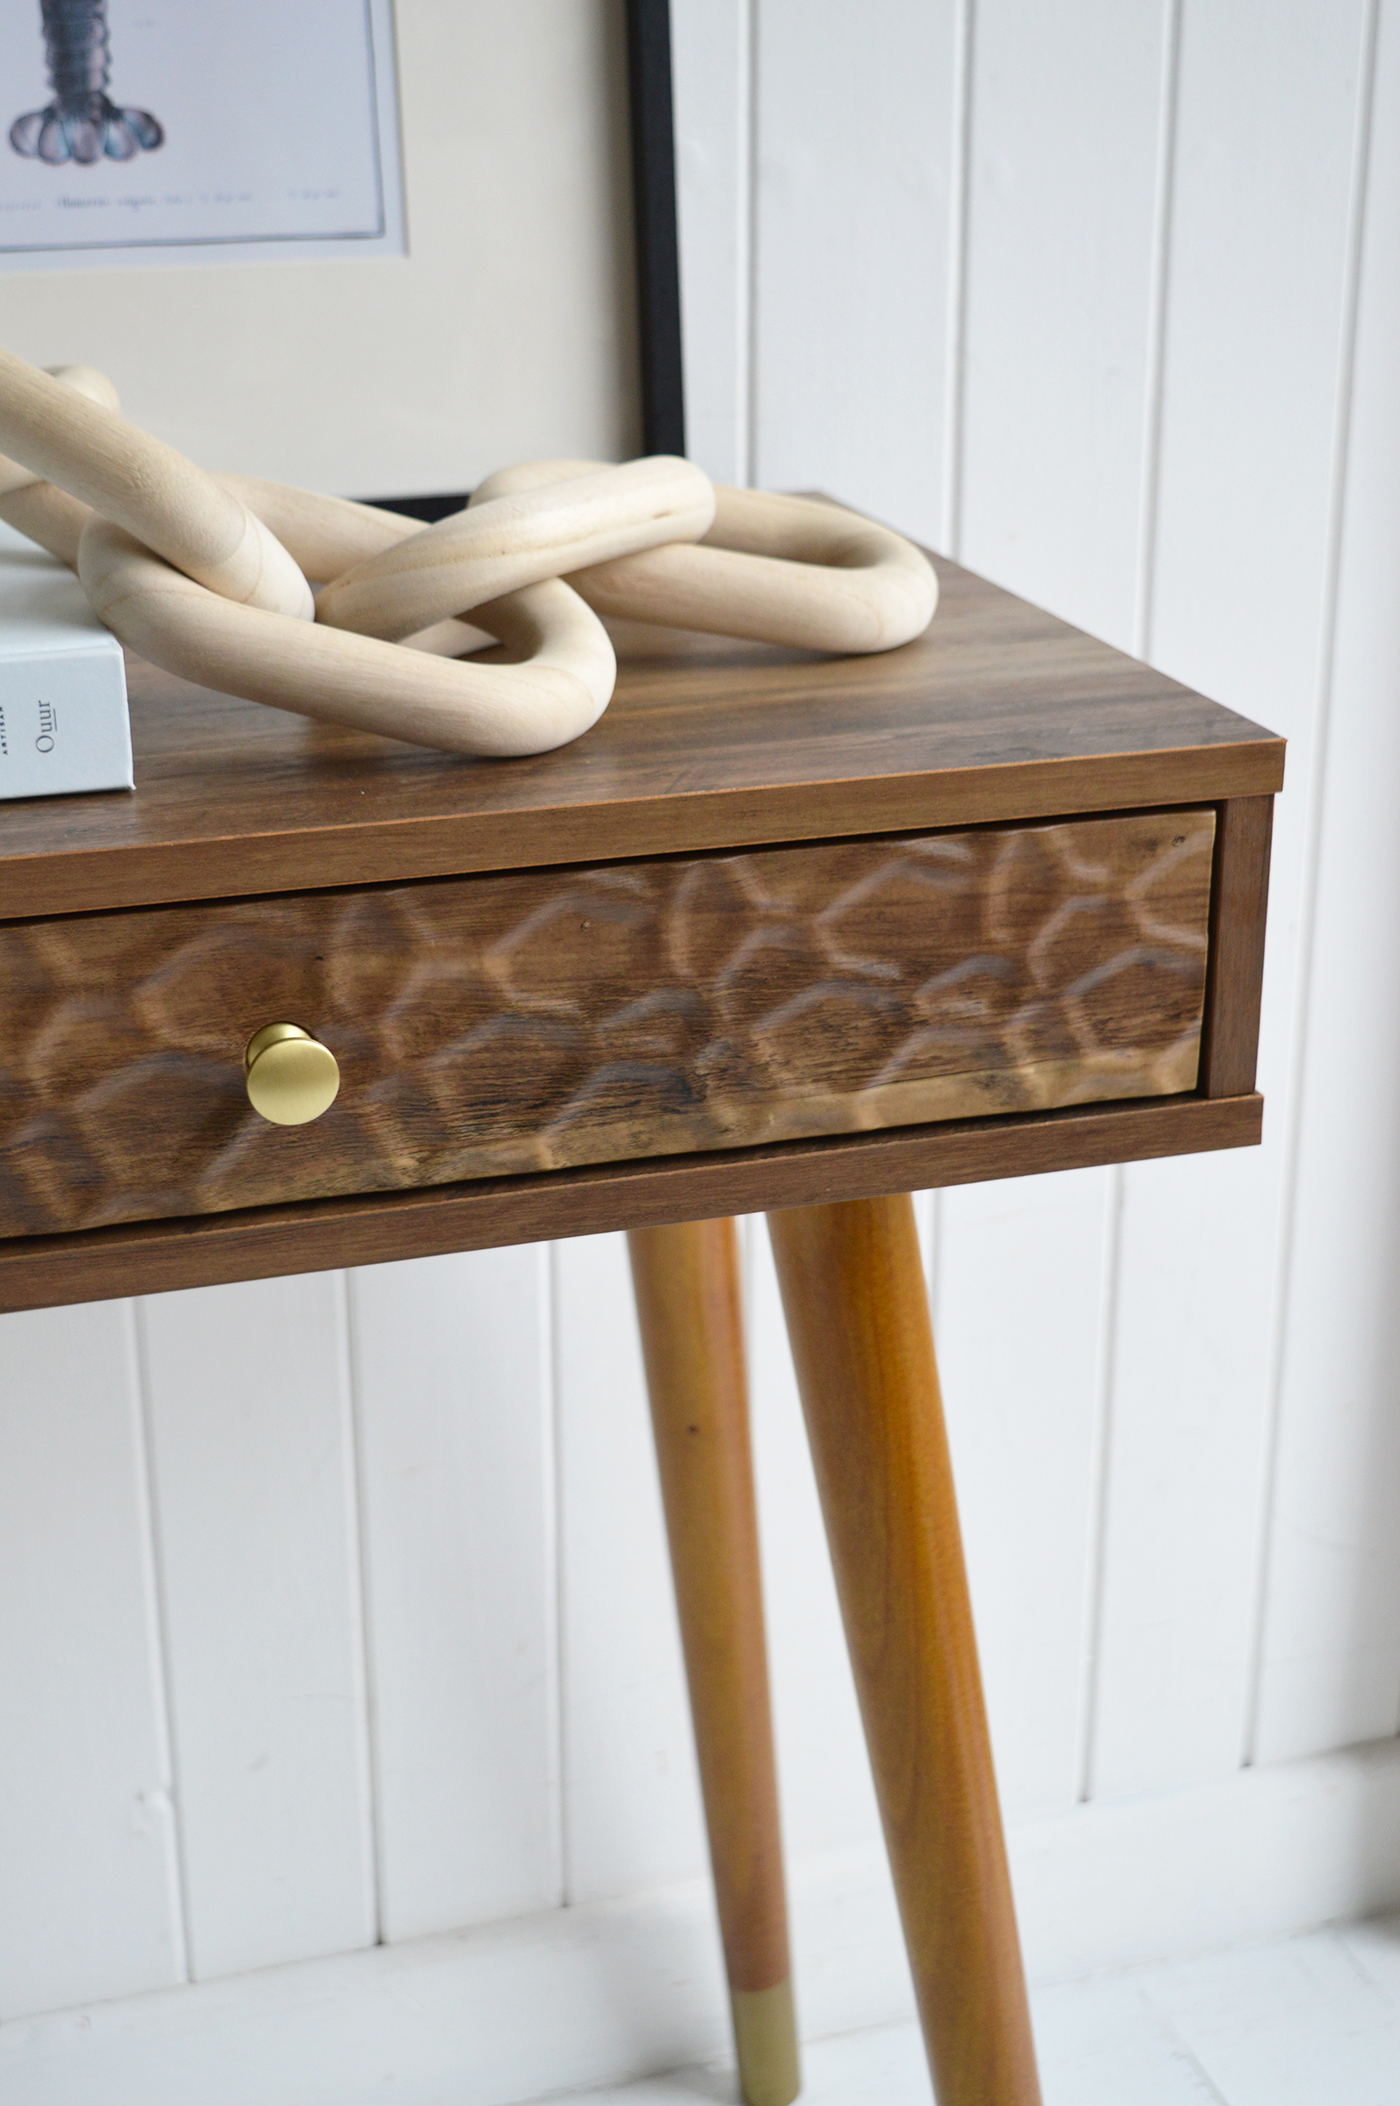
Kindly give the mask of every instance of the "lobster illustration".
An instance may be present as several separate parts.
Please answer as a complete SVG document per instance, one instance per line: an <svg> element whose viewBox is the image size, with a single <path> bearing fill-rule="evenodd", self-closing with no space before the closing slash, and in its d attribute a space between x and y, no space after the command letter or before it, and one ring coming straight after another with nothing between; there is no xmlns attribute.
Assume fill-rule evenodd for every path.
<svg viewBox="0 0 1400 2106"><path fill-rule="evenodd" d="M41 13L52 99L45 108L22 114L9 129L10 144L17 153L55 165L70 161L90 165L105 156L121 162L164 144L164 130L158 121L145 110L113 104L106 92L111 76L106 0L41 0Z"/></svg>

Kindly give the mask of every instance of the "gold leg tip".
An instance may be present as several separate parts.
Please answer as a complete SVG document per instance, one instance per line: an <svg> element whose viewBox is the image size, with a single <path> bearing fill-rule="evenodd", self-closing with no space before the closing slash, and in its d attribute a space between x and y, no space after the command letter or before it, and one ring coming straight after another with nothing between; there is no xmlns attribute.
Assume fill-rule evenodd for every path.
<svg viewBox="0 0 1400 2106"><path fill-rule="evenodd" d="M745 2106L790 2106L800 2093L801 2079L792 1982L786 1981L767 1989L756 1991L731 1990L731 2001L740 2085Z"/></svg>

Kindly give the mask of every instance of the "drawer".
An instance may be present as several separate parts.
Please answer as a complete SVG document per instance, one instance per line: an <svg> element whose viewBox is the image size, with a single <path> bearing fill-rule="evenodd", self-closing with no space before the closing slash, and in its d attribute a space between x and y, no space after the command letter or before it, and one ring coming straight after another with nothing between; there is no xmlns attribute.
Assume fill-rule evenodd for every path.
<svg viewBox="0 0 1400 2106"><path fill-rule="evenodd" d="M0 924L0 1235L29 1234L985 1115L1181 1093L1196 1086L1204 1000L1215 812L1191 809L442 880ZM301 1128L269 1126L246 1102L242 1053L254 1031L277 1020L298 1023L331 1046L342 1068L341 1095L322 1119Z"/></svg>

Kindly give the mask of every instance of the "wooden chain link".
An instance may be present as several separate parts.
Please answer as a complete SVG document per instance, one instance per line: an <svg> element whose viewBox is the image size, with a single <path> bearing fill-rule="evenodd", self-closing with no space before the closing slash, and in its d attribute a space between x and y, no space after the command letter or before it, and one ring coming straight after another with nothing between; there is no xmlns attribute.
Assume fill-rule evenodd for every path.
<svg viewBox="0 0 1400 2106"><path fill-rule="evenodd" d="M617 662L600 615L622 616L828 653L892 649L924 631L937 605L937 580L925 557L904 538L830 503L715 486L693 463L661 455L617 466L581 461L534 462L489 476L463 511L432 526L380 509L253 478L210 474L121 416L115 388L91 367L41 370L0 349L0 490L0 516L76 569L94 611L125 645L169 672L247 699L454 753L505 756L544 752L576 738L598 719L612 696ZM462 655L499 643L506 662Z"/></svg>

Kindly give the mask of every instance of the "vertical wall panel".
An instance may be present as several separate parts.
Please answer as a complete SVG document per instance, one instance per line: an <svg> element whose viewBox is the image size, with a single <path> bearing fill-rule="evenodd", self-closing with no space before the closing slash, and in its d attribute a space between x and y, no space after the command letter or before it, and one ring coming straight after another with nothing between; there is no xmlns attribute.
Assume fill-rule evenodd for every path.
<svg viewBox="0 0 1400 2106"><path fill-rule="evenodd" d="M975 17L963 399L961 560L1125 650L1132 648L1141 506L1165 13L1161 0L1075 0L1049 9L1033 0L980 0Z"/></svg>
<svg viewBox="0 0 1400 2106"><path fill-rule="evenodd" d="M0 2019L165 1986L184 1977L178 1879L130 1304L108 1303L0 1318Z"/></svg>
<svg viewBox="0 0 1400 2106"><path fill-rule="evenodd" d="M1140 1791L1225 1774L1239 1762L1244 1741L1266 1463L1274 1269L1288 1112L1290 1030L1319 666L1325 628L1329 502L1334 458L1362 12L1360 0L1293 0L1263 13L1247 0L1187 1L1183 16L1164 357L1159 511L1150 649L1154 663L1289 736L1288 786L1278 806L1260 1074L1269 1105L1263 1149L1246 1155L1131 1168L1126 1175L1095 1786L1105 1793Z"/></svg>
<svg viewBox="0 0 1400 2106"><path fill-rule="evenodd" d="M382 1933L390 1941L555 1905L560 1898L551 1439L546 1251L525 1247L365 1268L351 1276L353 1358L362 1475L367 1614L374 1715Z"/></svg>
<svg viewBox="0 0 1400 2106"><path fill-rule="evenodd" d="M715 479L741 485L748 479L750 148L749 68L752 0L671 0L687 454Z"/></svg>
<svg viewBox="0 0 1400 2106"><path fill-rule="evenodd" d="M1051 11L1025 0L983 0L976 9L972 48L958 551L963 562L1124 648L1134 644L1146 471L1166 10L1154 0L1106 9L1086 0ZM1083 1717L1097 1569L1103 1327L1112 1315L1111 1250L1118 1177L1096 1172L944 1194L937 1327L999 1772L1010 1812L1046 1811L1072 1802L1081 1790Z"/></svg>
<svg viewBox="0 0 1400 2106"><path fill-rule="evenodd" d="M1400 1292L1400 832L1394 820L1400 749L1400 296L1400 23L1392 4L1381 9L1365 213L1329 736L1327 747L1285 1345L1280 1448L1256 1755L1276 1759L1393 1730L1400 1687Z"/></svg>
<svg viewBox="0 0 1400 2106"><path fill-rule="evenodd" d="M321 1274L150 1297L143 1305L158 1553L167 1615L173 1738L184 1843L191 1970L199 1978L366 1945L375 1938L354 1495L341 1275Z"/></svg>
<svg viewBox="0 0 1400 2106"><path fill-rule="evenodd" d="M556 1245L555 1333L557 1362L563 1682L564 1820L567 1899L582 1902L697 1875L706 1863L699 1790L624 1236L614 1234Z"/></svg>
<svg viewBox="0 0 1400 2106"><path fill-rule="evenodd" d="M1058 1811L1074 1805L1080 1789L1082 1688L1097 1522L1097 1452L1106 1172L1090 1170L958 1188L943 1194L935 1328L1000 1790L1008 1818Z"/></svg>
<svg viewBox="0 0 1400 2106"><path fill-rule="evenodd" d="M1256 1152L1133 1166L1124 1178L1116 1353L1113 1360L1102 1609L1091 1783L1096 1796L1114 1797L1228 1774L1241 1760L1263 1487L1270 1309L1274 1275L1276 1223ZM1284 1108L1275 1100L1265 1113L1271 1140ZM1254 1318L1252 1342L1239 1338L1241 1311Z"/></svg>
<svg viewBox="0 0 1400 2106"><path fill-rule="evenodd" d="M858 7L793 0L758 0L755 478L764 487L820 486L930 541L938 536L943 478L948 239L954 96L954 0L866 0Z"/></svg>

